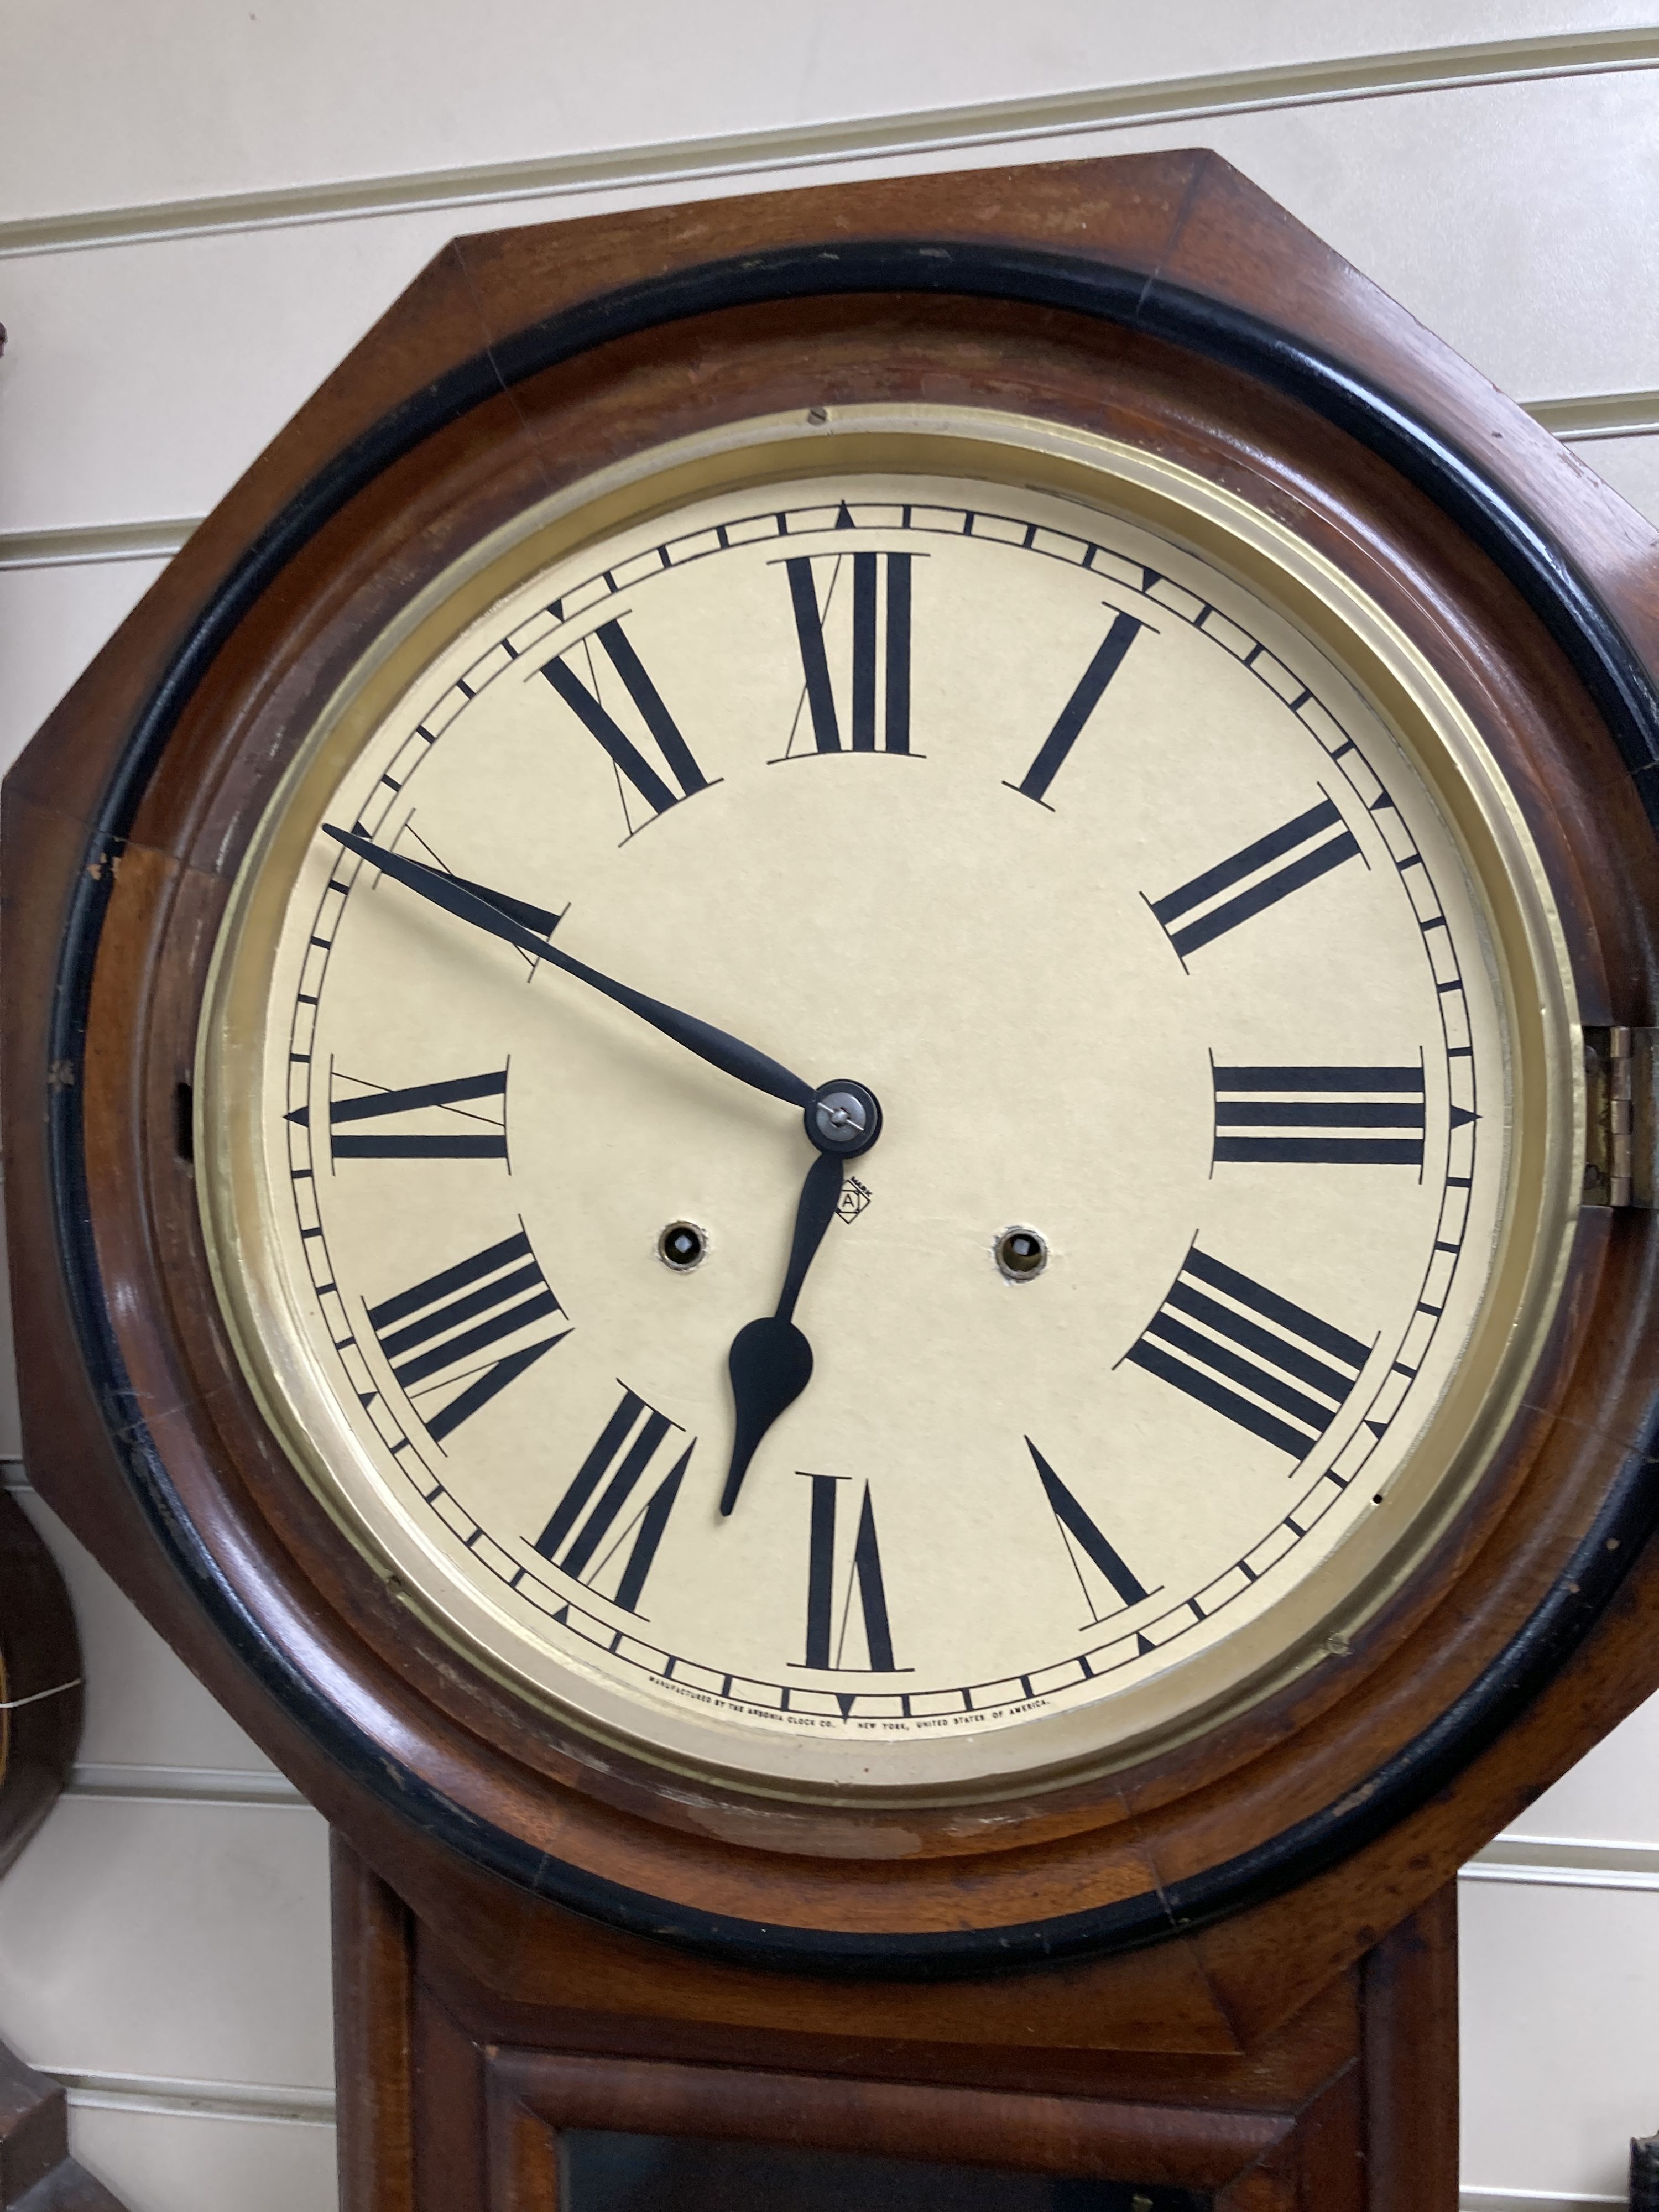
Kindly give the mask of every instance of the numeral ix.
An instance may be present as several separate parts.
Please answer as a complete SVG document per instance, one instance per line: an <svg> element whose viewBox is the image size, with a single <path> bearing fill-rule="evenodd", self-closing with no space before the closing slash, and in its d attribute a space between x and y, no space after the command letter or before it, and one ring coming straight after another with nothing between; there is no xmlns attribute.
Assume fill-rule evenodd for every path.
<svg viewBox="0 0 1659 2212"><path fill-rule="evenodd" d="M504 1068L482 1074L400 1088L383 1088L331 1070L329 1121L331 1156L335 1162L351 1159L507 1158L504 1106L508 1072ZM286 1119L303 1127L310 1127L309 1108L290 1113ZM500 1109L489 1111L487 1101L501 1100ZM393 1124L363 1128L362 1124Z"/></svg>

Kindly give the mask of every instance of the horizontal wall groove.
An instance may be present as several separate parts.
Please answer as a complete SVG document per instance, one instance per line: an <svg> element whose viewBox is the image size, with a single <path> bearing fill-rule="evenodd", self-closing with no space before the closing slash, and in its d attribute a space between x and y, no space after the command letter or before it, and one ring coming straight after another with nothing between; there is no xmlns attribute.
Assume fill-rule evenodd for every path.
<svg viewBox="0 0 1659 2212"><path fill-rule="evenodd" d="M226 2083L173 2077L128 2076L99 2072L83 2073L37 2063L36 2069L59 2082L72 2106L200 2118L332 2125L336 2114L336 2099L332 2091L277 2085Z"/></svg>
<svg viewBox="0 0 1659 2212"><path fill-rule="evenodd" d="M179 550L202 520L197 516L118 523L74 525L34 532L0 532L0 570L80 566L134 560L167 560ZM1659 434L1659 390L1593 394L1522 403L1534 418L1567 444ZM26 1487L27 1478L18 1461L0 1462L0 1487Z"/></svg>
<svg viewBox="0 0 1659 2212"><path fill-rule="evenodd" d="M1570 2209L1589 2205L1628 2206L1628 2196L1591 2193L1518 2190L1465 2185L1460 2191L1460 2212L1570 2212Z"/></svg>
<svg viewBox="0 0 1659 2212"><path fill-rule="evenodd" d="M285 1777L275 1770L228 1770L155 1765L88 1763L76 1765L64 1794L76 1798L138 1802L308 1808L307 1802Z"/></svg>
<svg viewBox="0 0 1659 2212"><path fill-rule="evenodd" d="M688 184L749 173L1006 145L1155 124L1192 123L1265 110L1650 68L1659 63L1659 27L1560 33L1266 67L835 121L824 121L529 159L23 217L0 222L0 256L59 252L209 233L264 228L560 196L586 191Z"/></svg>
<svg viewBox="0 0 1659 2212"><path fill-rule="evenodd" d="M1535 1837L1500 1836L1463 1867L1460 1879L1514 1884L1621 1890L1659 1891L1659 1847L1631 1842Z"/></svg>
<svg viewBox="0 0 1659 2212"><path fill-rule="evenodd" d="M167 559L179 550L198 524L199 518L156 520L131 523L82 525L37 532L0 532L0 568L46 568L143 559Z"/></svg>
<svg viewBox="0 0 1659 2212"><path fill-rule="evenodd" d="M1659 390L1600 394L1525 403L1534 419L1568 443L1652 434L1659 427Z"/></svg>

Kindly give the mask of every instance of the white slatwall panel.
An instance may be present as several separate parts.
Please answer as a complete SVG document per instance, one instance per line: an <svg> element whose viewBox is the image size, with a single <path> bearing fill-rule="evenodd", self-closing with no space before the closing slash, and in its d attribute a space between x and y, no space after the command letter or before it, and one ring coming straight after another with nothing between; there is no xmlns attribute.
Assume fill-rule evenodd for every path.
<svg viewBox="0 0 1659 2212"><path fill-rule="evenodd" d="M607 11L525 0L288 0L281 10L189 0L11 0L0 14L0 315L13 341L0 369L0 763L9 760L179 540L417 269L456 231L841 176L1201 143L1213 145L1580 447L1581 456L1659 524L1659 290L1650 276L1659 201L1654 146L1659 33L1638 1L1594 0L1169 0L1154 10L1031 0L1014 12L977 0L809 0L786 10L762 0L616 0ZM14 1463L6 1471L65 1565L88 1655L89 1717L76 1786L0 1890L0 2035L70 2084L78 2155L143 2212L327 2212L333 2201L323 1827L45 1510ZM1659 1705L1632 1717L1474 1868L1464 1885L1466 2201L1491 2211L1620 2200L1626 2136L1659 2124ZM15 1413L0 1396L0 1459L16 1452Z"/></svg>

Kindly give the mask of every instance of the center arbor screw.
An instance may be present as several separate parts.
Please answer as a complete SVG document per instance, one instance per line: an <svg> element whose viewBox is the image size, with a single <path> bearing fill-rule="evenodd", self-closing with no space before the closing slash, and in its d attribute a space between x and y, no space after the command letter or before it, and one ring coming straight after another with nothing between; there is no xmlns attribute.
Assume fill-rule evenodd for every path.
<svg viewBox="0 0 1659 2212"><path fill-rule="evenodd" d="M839 1079L818 1086L804 1115L808 1137L821 1152L849 1158L868 1151L880 1134L883 1120L881 1107L872 1090L853 1079Z"/></svg>

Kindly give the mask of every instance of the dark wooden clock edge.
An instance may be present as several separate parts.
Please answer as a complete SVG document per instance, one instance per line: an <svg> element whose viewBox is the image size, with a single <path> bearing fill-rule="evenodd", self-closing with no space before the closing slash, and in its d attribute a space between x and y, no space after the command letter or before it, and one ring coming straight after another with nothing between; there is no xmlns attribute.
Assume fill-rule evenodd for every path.
<svg viewBox="0 0 1659 2212"><path fill-rule="evenodd" d="M1380 1772L1361 1800L1299 1824L1266 1849L1103 1911L997 1929L901 1938L791 1929L672 1910L586 1877L551 1886L522 1847L481 1850L478 1830L436 1802L425 1808L432 1830L520 1885L617 1923L776 1966L903 1975L967 1973L1152 1942L1270 1897L1362 1844L1430 1795L1516 1711L1589 1626L1651 1525L1637 1472L1607 1529L1481 1684L1419 1741ZM843 246L827 274L836 291L1014 289L1042 303L1152 323L1239 366L1267 362L1289 390L1363 436L1395 465L1414 459L1432 496L1452 500L1571 647L1633 766L1653 761L1653 699L1646 672L1566 560L1553 556L1525 516L1452 448L1346 370L1237 310L1146 281L1144 274L1000 249L890 240L874 247ZM174 716L241 614L301 544L392 459L508 384L619 333L723 305L823 291L825 258L808 249L690 269L603 298L459 366L355 441L263 533L191 630L131 738L93 838L95 851L114 854ZM85 1002L107 875L83 876L60 970L54 1061L73 1066L74 1005ZM76 1085L55 1091L59 1224L85 1223L75 1182ZM102 1349L106 1419L140 1447L112 1340ZM177 1556L179 1526L159 1460L149 1455L139 1486ZM332 1755L372 1785L383 1769L374 1747L335 1744ZM296 1715L306 1704L255 1640L245 1651ZM95 1309L96 1261L82 1253L82 1331ZM223 1626L228 1591L213 1597Z"/></svg>

